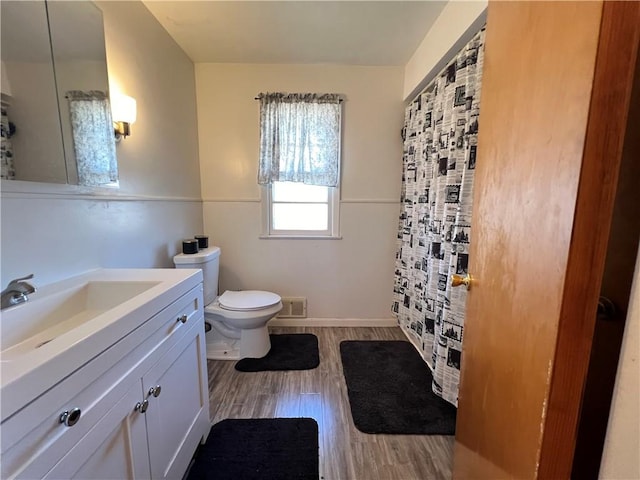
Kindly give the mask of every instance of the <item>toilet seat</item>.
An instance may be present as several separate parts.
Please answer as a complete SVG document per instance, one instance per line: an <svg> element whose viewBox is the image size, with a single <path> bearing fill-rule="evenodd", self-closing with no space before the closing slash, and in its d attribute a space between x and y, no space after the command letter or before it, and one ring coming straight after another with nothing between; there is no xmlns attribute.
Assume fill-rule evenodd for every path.
<svg viewBox="0 0 640 480"><path fill-rule="evenodd" d="M241 312L264 310L278 304L281 300L280 296L272 292L249 290L244 291L225 291L217 300L220 307L225 310Z"/></svg>

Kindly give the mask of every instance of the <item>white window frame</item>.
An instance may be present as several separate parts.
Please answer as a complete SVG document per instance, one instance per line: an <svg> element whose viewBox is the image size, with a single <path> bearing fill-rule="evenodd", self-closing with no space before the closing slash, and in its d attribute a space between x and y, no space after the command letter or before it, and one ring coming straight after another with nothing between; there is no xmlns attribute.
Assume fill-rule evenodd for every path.
<svg viewBox="0 0 640 480"><path fill-rule="evenodd" d="M326 230L277 230L273 228L272 215L272 207L273 203L272 194L272 184L267 185L261 185L261 198L262 220L261 239L341 239L340 230L340 184L334 187L328 187L328 226ZM340 138L338 146L338 156L339 160L338 169L338 177L340 177L342 158L342 108L340 108Z"/></svg>
<svg viewBox="0 0 640 480"><path fill-rule="evenodd" d="M277 230L273 228L272 215L272 185L264 185L261 187L262 199L262 230L260 238L267 239L341 239L339 226L340 194L340 185L333 187L328 187L328 226L326 230Z"/></svg>

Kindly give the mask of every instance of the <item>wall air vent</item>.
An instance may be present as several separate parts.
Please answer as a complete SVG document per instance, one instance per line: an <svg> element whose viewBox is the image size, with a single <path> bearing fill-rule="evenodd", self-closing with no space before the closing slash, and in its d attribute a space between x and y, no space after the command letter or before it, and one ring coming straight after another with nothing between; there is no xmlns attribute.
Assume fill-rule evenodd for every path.
<svg viewBox="0 0 640 480"><path fill-rule="evenodd" d="M278 318L306 318L307 314L306 313L307 308L306 301L306 297L282 297L282 301L283 307L282 311L278 314Z"/></svg>

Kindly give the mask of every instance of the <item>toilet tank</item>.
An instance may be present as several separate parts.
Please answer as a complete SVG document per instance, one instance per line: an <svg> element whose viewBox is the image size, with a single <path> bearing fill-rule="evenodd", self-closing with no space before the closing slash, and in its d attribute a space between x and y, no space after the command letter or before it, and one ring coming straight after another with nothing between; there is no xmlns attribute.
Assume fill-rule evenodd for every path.
<svg viewBox="0 0 640 480"><path fill-rule="evenodd" d="M219 247L213 246L202 250L194 254L179 254L173 257L175 268L184 268L201 269L203 274L204 302L207 305L214 301L218 293L219 260L221 251Z"/></svg>

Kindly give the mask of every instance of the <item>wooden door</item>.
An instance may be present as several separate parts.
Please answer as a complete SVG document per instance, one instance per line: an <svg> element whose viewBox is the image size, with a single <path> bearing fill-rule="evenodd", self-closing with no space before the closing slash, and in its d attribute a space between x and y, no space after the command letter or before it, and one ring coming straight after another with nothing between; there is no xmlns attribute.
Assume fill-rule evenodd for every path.
<svg viewBox="0 0 640 480"><path fill-rule="evenodd" d="M592 2L490 2L488 13L474 201L473 237L469 269L474 281L468 298L454 460L454 478L570 478L577 426L590 352L632 83L640 24L640 4L633 2Z"/></svg>

